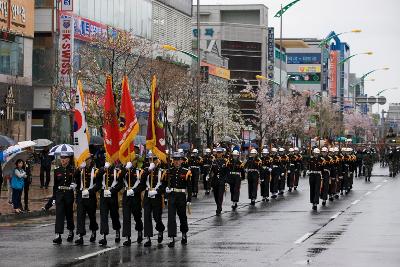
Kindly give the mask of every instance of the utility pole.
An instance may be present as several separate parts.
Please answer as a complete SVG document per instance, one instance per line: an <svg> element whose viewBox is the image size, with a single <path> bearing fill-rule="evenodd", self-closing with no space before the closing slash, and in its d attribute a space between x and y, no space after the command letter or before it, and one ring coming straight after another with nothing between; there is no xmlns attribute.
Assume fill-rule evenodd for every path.
<svg viewBox="0 0 400 267"><path fill-rule="evenodd" d="M196 80L196 89L197 107L196 105L197 113L197 118L196 122L197 126L197 142L196 147L201 150L202 143L201 140L200 119L200 78L201 60L200 39L200 0L197 0L197 54L198 58L197 59Z"/></svg>

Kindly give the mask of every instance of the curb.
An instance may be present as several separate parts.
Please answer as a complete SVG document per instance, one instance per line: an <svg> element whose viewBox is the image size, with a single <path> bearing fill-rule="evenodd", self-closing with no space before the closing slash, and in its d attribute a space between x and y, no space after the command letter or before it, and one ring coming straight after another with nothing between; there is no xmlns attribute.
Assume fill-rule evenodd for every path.
<svg viewBox="0 0 400 267"><path fill-rule="evenodd" d="M49 216L55 215L55 209L51 209L47 211L40 210L38 211L32 211L27 213L15 214L10 214L0 215L0 223L6 223L15 221L23 219L27 219L34 218Z"/></svg>

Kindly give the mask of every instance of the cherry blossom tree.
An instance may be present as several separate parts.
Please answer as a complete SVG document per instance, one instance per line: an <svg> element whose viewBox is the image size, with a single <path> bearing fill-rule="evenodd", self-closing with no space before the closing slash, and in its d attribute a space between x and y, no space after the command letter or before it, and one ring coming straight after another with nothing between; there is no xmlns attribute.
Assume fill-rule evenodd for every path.
<svg viewBox="0 0 400 267"><path fill-rule="evenodd" d="M353 111L349 112L345 112L344 115L344 124L345 128L351 132L352 132L355 137L359 137L365 140L369 140L372 138L373 132L373 124L372 120L369 116L365 114L361 114L360 112L356 111Z"/></svg>

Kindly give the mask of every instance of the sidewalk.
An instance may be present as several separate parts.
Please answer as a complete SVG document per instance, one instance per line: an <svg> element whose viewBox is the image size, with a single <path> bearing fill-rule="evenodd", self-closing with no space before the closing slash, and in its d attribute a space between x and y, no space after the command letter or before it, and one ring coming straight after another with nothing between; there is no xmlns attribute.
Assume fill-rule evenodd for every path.
<svg viewBox="0 0 400 267"><path fill-rule="evenodd" d="M40 216L47 215L54 213L54 209L46 212L42 211L41 208L46 204L48 200L52 195L53 178L51 174L51 180L48 189L40 188L39 165L34 165L32 172L32 183L29 189L29 205L30 212L18 214L15 214L12 205L8 204L8 190L7 192L8 183L6 179L3 184L3 187L1 191L0 204L0 222L4 222L16 219L20 219ZM24 208L24 194L23 192L21 201Z"/></svg>

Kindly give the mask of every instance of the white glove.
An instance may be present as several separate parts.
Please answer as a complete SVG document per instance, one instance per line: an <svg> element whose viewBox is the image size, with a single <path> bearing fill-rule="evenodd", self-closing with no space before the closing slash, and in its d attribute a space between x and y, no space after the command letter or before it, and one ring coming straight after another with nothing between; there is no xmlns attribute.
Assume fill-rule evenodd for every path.
<svg viewBox="0 0 400 267"><path fill-rule="evenodd" d="M284 176L285 174L286 173L281 173L281 176Z"/></svg>
<svg viewBox="0 0 400 267"><path fill-rule="evenodd" d="M206 181L210 180L209 179L209 175L206 176Z"/></svg>
<svg viewBox="0 0 400 267"><path fill-rule="evenodd" d="M268 168L269 172L273 171L272 170L272 168Z"/></svg>
<svg viewBox="0 0 400 267"><path fill-rule="evenodd" d="M148 167L149 171L150 171L154 169L155 168L155 164L154 163L150 163L149 168Z"/></svg>
<svg viewBox="0 0 400 267"><path fill-rule="evenodd" d="M75 190L75 189L77 185L75 183L71 183L70 188L70 189Z"/></svg>
<svg viewBox="0 0 400 267"><path fill-rule="evenodd" d="M133 196L134 195L134 191L132 189L128 189L130 190L127 190L127 196Z"/></svg>
<svg viewBox="0 0 400 267"><path fill-rule="evenodd" d="M287 172L288 174L292 172L290 171Z"/></svg>
<svg viewBox="0 0 400 267"><path fill-rule="evenodd" d="M132 162L127 162L125 169L126 167L126 169L130 169L132 166Z"/></svg>
<svg viewBox="0 0 400 267"><path fill-rule="evenodd" d="M104 166L105 168L106 169L107 169L112 165L108 162L106 162Z"/></svg>
<svg viewBox="0 0 400 267"><path fill-rule="evenodd" d="M83 169L86 167L86 162L82 162L80 165L80 168Z"/></svg>
<svg viewBox="0 0 400 267"><path fill-rule="evenodd" d="M166 193L171 193L173 191L168 187L166 187Z"/></svg>
<svg viewBox="0 0 400 267"><path fill-rule="evenodd" d="M82 198L89 198L89 192L86 188L85 190L82 190Z"/></svg>
<svg viewBox="0 0 400 267"><path fill-rule="evenodd" d="M56 200L53 200L52 203L52 205L55 205L56 204Z"/></svg>
<svg viewBox="0 0 400 267"><path fill-rule="evenodd" d="M104 197L109 198L107 197L111 197L111 191L109 190L104 190Z"/></svg>
<svg viewBox="0 0 400 267"><path fill-rule="evenodd" d="M187 202L187 206L191 206L191 202Z"/></svg>
<svg viewBox="0 0 400 267"><path fill-rule="evenodd" d="M156 190L152 190L148 192L148 196L151 198L152 198L156 197L154 196L157 195L157 191Z"/></svg>

